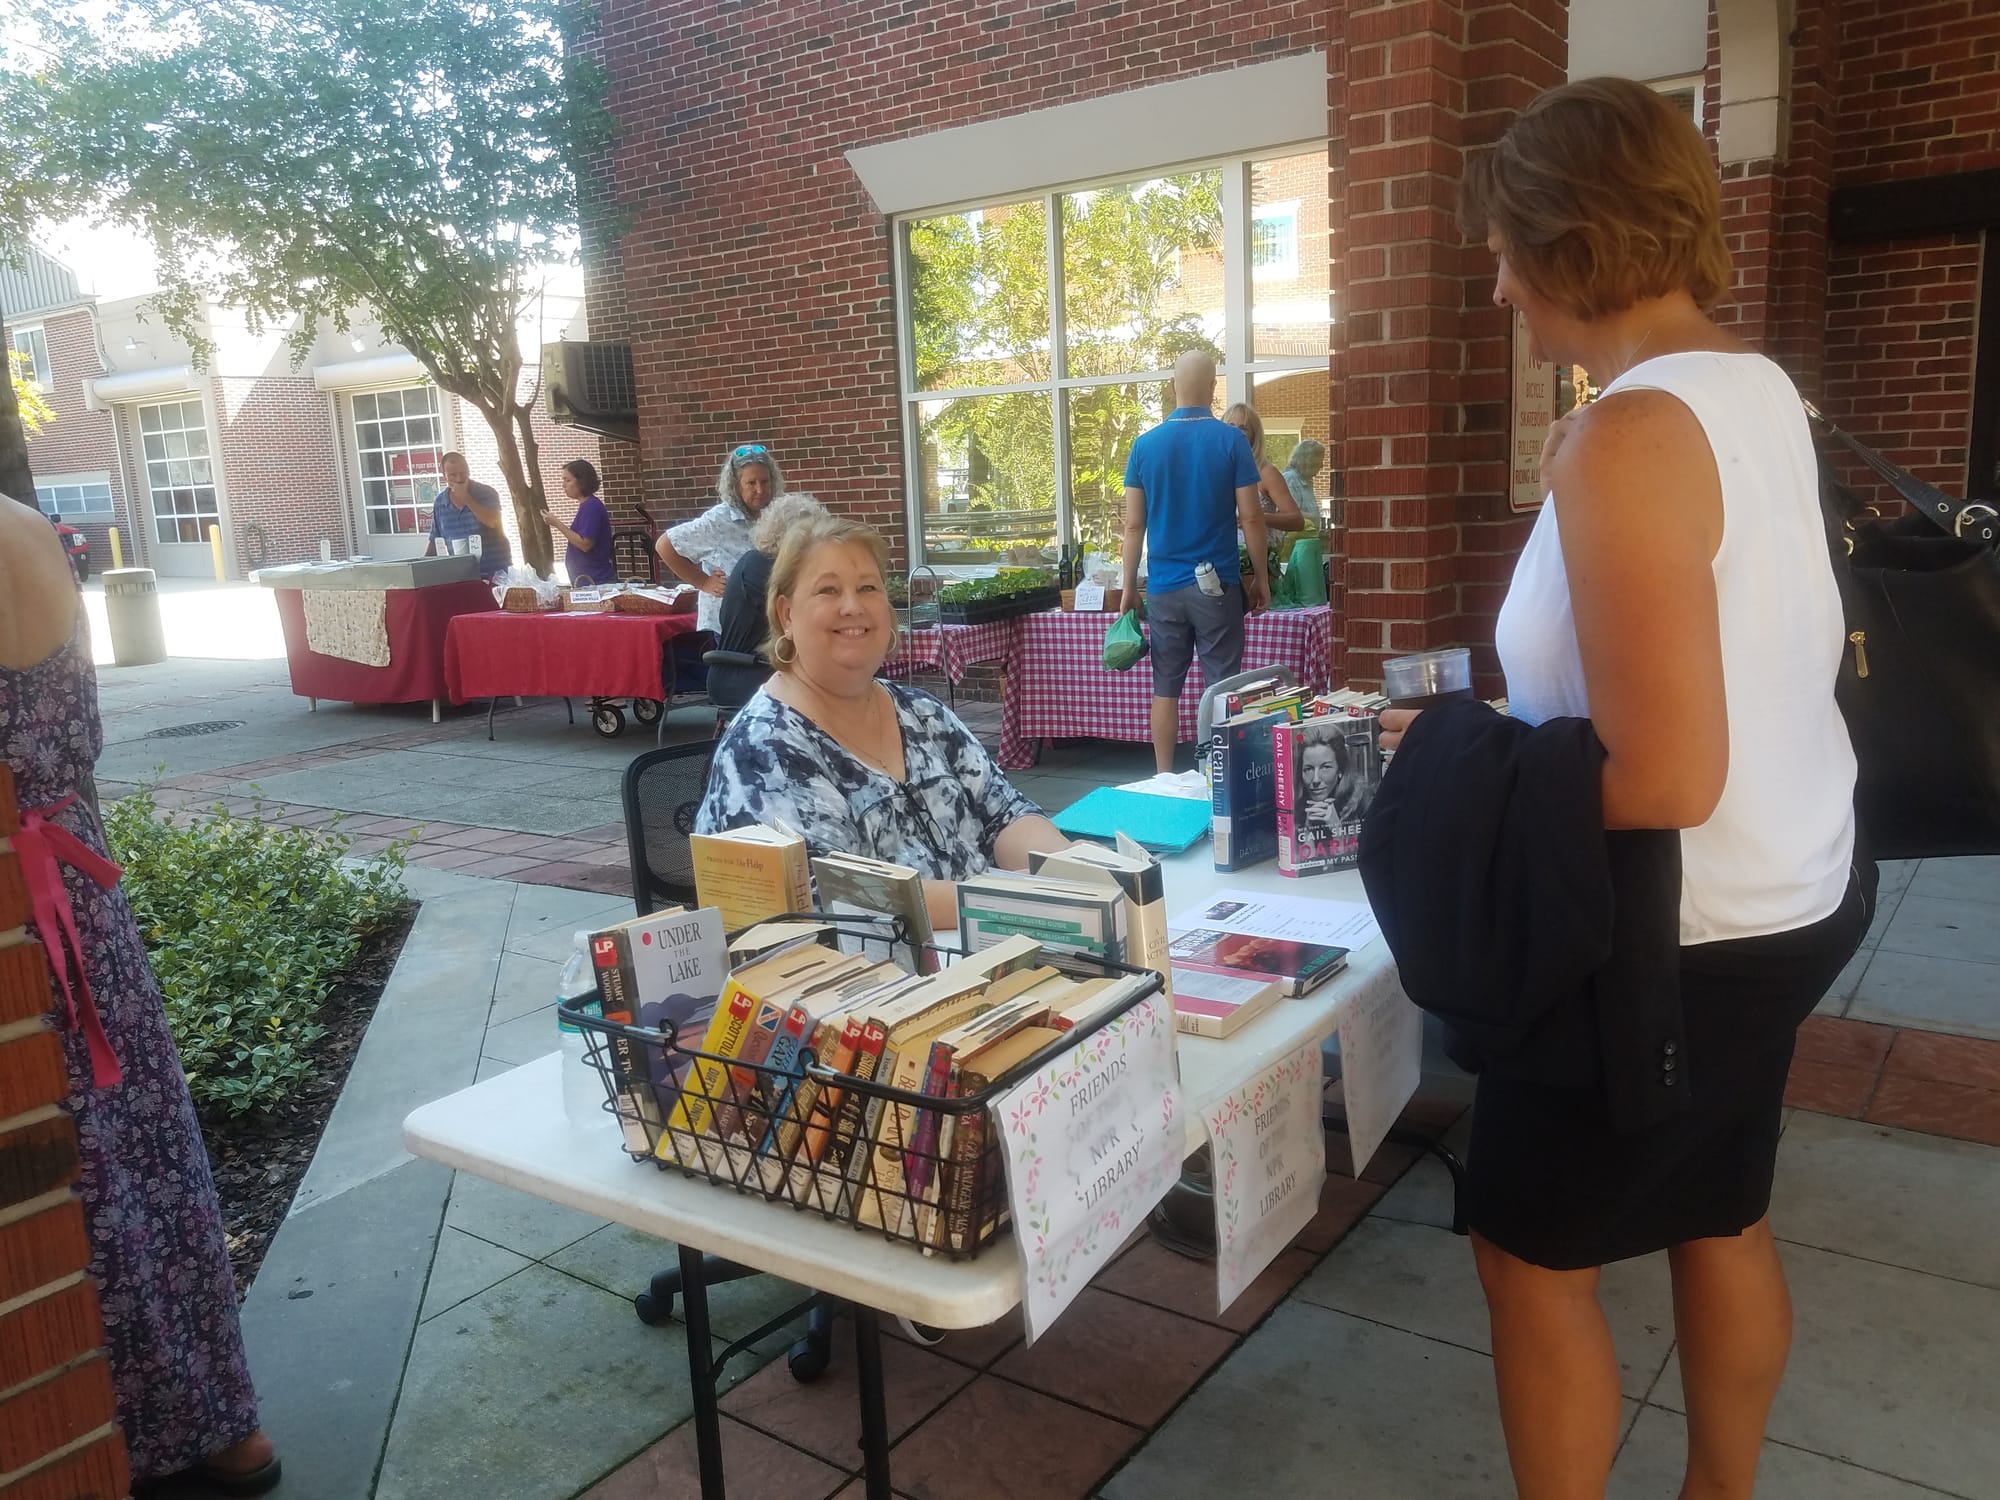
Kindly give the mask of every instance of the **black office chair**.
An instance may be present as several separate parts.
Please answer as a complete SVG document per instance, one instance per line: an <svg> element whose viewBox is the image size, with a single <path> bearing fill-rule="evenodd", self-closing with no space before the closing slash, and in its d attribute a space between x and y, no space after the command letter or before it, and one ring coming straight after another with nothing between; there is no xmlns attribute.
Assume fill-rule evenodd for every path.
<svg viewBox="0 0 2000 1500"><path fill-rule="evenodd" d="M760 654L714 649L703 653L702 660L708 671L707 687L709 700L716 713L714 736L719 739L732 717L769 678L773 669ZM759 673L754 683L735 677L736 670ZM716 668L726 669L719 679Z"/></svg>
<svg viewBox="0 0 2000 1500"><path fill-rule="evenodd" d="M643 752L627 766L621 792L635 905L640 917L668 904L694 906L697 901L690 837L705 790L717 741L708 739ZM790 1350L788 1361L793 1376L802 1381L814 1380L830 1364L833 1303L816 1297L810 1304L806 1336ZM653 1327L668 1322L684 1281L678 1264L655 1273L647 1290L634 1297L634 1309L641 1322ZM714 1256L703 1255L703 1281L708 1287L761 1273ZM796 1319L795 1307L730 1345L713 1363L717 1365Z"/></svg>

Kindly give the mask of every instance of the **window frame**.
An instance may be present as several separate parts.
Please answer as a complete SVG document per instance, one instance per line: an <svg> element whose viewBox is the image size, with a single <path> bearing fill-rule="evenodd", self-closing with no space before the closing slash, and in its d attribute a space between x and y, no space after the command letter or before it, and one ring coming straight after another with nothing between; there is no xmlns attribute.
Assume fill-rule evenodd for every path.
<svg viewBox="0 0 2000 1500"><path fill-rule="evenodd" d="M364 397L375 398L385 394L422 390L429 392L433 408L429 415L434 424L434 443L438 456L440 482L432 491L431 502L442 487L441 477L442 455L454 450L454 435L450 427L444 393L428 379L361 386L341 392L345 429L344 440L353 458L355 543L364 550L374 539L393 540L425 537L429 532L428 505L413 507L426 520L413 532L376 532L369 527L369 476L365 471L367 454L411 451L407 441L397 449L378 447L363 448L360 438L361 417L357 413L357 402ZM376 424L385 419L379 417L367 419ZM389 511L396 510L392 496ZM397 420L408 421L407 414Z"/></svg>
<svg viewBox="0 0 2000 1500"><path fill-rule="evenodd" d="M1251 232L1251 272L1253 280L1293 281L1298 278L1300 265L1298 223L1303 200L1294 199L1271 203L1253 209L1250 216ZM1288 230L1284 259L1259 267L1255 262L1255 231L1257 225L1266 221L1286 223Z"/></svg>
<svg viewBox="0 0 2000 1500"><path fill-rule="evenodd" d="M1224 358L1219 373L1223 389L1218 409L1248 399L1255 376L1329 369L1327 356L1253 358L1254 282L1267 276L1252 276L1252 169L1255 164L1328 150L1326 139L1320 137L1259 147L1253 151L1072 181L1030 192L1017 192L925 207L893 215L889 219L898 375L897 397L904 465L904 503L910 568L927 567L948 576L990 575L1001 563L930 562L924 536L921 427L915 411L919 403L1024 393L1044 393L1050 397L1055 486L1054 527L1059 545L1068 546L1076 538L1067 392L1095 387L1170 382L1172 370L1126 371L1105 375L1069 375L1064 320L1062 199L1070 194L1185 173L1216 171L1221 174L1223 205L1222 239ZM1043 204L1047 233L1050 375L1046 380L925 390L915 386L915 329L910 310L911 278L906 228L911 223L1038 201ZM1275 208L1291 207L1294 218L1292 280L1298 276L1297 218L1303 199L1261 206L1260 218ZM1329 283L1328 321L1333 317Z"/></svg>
<svg viewBox="0 0 2000 1500"><path fill-rule="evenodd" d="M1699 73L1650 80L1647 86L1671 99L1687 98L1690 118L1697 129L1706 132L1703 112L1705 100L1704 75Z"/></svg>
<svg viewBox="0 0 2000 1500"><path fill-rule="evenodd" d="M45 324L38 323L9 327L10 347L16 353L27 356L31 372L30 376L38 392L47 395L53 391L52 363L46 336ZM23 348L22 339L33 339L33 347Z"/></svg>
<svg viewBox="0 0 2000 1500"><path fill-rule="evenodd" d="M34 476L37 507L44 515L68 523L74 521L116 521L116 496L112 489L110 471L80 471L75 473ZM65 489L81 491L102 489L103 493L102 508L71 511L51 510L43 492Z"/></svg>

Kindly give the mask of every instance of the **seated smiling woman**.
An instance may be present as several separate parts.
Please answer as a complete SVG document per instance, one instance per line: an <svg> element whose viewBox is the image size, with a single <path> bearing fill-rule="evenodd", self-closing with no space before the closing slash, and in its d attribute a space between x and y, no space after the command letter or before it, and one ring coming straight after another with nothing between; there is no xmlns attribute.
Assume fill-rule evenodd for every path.
<svg viewBox="0 0 2000 1500"><path fill-rule="evenodd" d="M875 679L894 641L896 623L885 589L886 545L877 531L856 521L821 514L792 526L778 551L768 587L769 640L763 650L776 672L735 717L717 748L696 832L783 821L803 834L813 854L849 852L908 865L924 875L933 924L942 931L957 925L954 883L996 866L1024 870L1030 850L1058 850L1068 843L1034 804L1012 786L976 738L949 709L925 692Z"/></svg>

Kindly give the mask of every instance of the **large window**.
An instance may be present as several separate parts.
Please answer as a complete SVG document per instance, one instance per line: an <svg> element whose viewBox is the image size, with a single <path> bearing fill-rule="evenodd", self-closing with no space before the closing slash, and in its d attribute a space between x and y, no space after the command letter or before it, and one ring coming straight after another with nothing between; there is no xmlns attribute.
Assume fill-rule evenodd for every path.
<svg viewBox="0 0 2000 1500"><path fill-rule="evenodd" d="M354 429L367 533L374 535L404 535L428 531L434 496L442 486L441 467L443 437L435 386L424 385L357 394L353 398Z"/></svg>
<svg viewBox="0 0 2000 1500"><path fill-rule="evenodd" d="M35 489L38 505L45 514L64 520L110 517L113 513L112 492L107 471L92 473L61 475L35 478Z"/></svg>
<svg viewBox="0 0 2000 1500"><path fill-rule="evenodd" d="M139 415L145 469L157 540L163 544L203 542L209 525L219 523L219 503L202 401L191 399L140 406Z"/></svg>
<svg viewBox="0 0 2000 1500"><path fill-rule="evenodd" d="M44 330L41 326L14 328L10 334L13 349L22 359L25 374L31 378L42 392L47 393L53 386L50 358Z"/></svg>
<svg viewBox="0 0 2000 1500"><path fill-rule="evenodd" d="M1316 372L1320 408L1311 425L1324 431L1329 310L1326 153L1322 149L1253 160L1243 158L1166 175L1050 192L1026 199L903 219L896 225L913 553L934 564L990 563L1010 548L1117 550L1125 463L1134 437L1166 415L1172 365L1188 349L1207 350L1223 372L1214 407L1254 396L1253 385ZM1301 388L1274 391L1289 406L1307 398ZM1302 418L1276 424L1300 434Z"/></svg>

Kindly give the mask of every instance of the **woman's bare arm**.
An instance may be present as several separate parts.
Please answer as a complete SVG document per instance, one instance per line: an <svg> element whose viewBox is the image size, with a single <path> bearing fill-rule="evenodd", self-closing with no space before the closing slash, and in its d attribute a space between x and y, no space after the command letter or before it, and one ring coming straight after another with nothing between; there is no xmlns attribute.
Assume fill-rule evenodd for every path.
<svg viewBox="0 0 2000 1500"><path fill-rule="evenodd" d="M1286 532L1298 532L1306 529L1307 523L1281 472L1273 465L1266 463L1260 465L1259 490L1272 507L1265 515L1266 524L1269 529Z"/></svg>
<svg viewBox="0 0 2000 1500"><path fill-rule="evenodd" d="M1729 753L1718 613L1712 566L1724 530L1719 473L1701 425L1682 403L1661 391L1640 390L1613 395L1590 407L1545 469L1554 497L1578 640L1595 730L1608 752L1603 772L1604 816L1608 828L1684 828L1698 826L1712 814L1724 789Z"/></svg>

